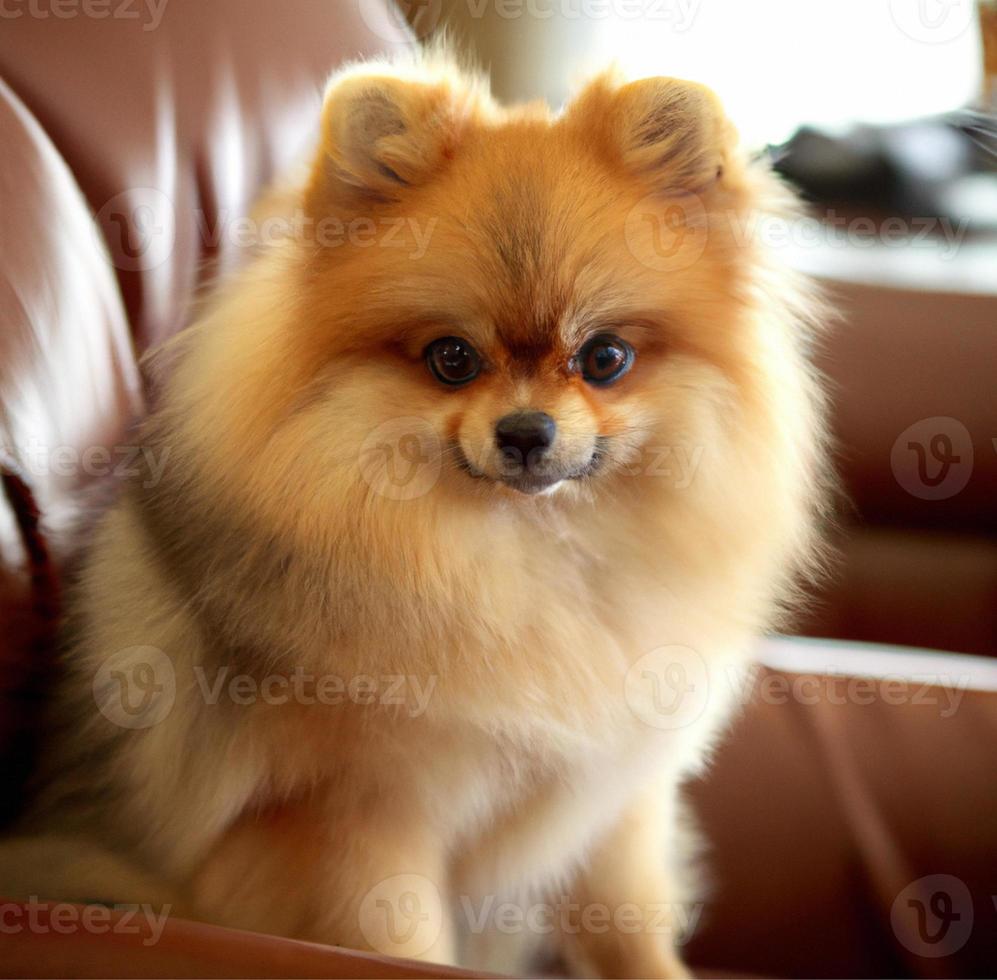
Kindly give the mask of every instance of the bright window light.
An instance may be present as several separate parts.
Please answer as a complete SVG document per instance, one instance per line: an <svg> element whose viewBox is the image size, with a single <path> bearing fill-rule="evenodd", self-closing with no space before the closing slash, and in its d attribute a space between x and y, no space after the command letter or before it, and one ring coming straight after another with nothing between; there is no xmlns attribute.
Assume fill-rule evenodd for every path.
<svg viewBox="0 0 997 980"><path fill-rule="evenodd" d="M974 0L623 0L499 0L483 5L473 0L451 0L445 8L457 29L473 37L492 72L499 95L510 100L543 97L557 105L567 97L575 80L615 59L630 78L667 74L705 82L717 91L749 146L786 140L802 122L835 128L858 121L874 123L892 122L955 109L973 102L982 87L979 27Z"/></svg>

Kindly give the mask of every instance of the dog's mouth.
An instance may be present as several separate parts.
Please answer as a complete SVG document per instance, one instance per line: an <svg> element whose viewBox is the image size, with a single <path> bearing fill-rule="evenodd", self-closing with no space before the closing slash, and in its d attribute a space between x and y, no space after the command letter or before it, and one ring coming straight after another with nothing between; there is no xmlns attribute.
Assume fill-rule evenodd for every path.
<svg viewBox="0 0 997 980"><path fill-rule="evenodd" d="M582 465L570 468L534 463L512 466L505 472L494 475L484 472L470 461L458 443L453 444L453 453L459 469L475 480L488 481L526 495L535 495L553 492L563 481L577 481L591 476L599 470L605 459L607 438L599 435L590 456Z"/></svg>

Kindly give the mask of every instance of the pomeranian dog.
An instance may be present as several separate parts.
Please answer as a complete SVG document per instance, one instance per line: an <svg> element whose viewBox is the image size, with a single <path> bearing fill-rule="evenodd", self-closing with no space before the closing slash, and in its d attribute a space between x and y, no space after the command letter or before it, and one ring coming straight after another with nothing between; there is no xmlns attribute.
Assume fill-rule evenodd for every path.
<svg viewBox="0 0 997 980"><path fill-rule="evenodd" d="M517 969L502 936L514 932L517 957L538 937L576 971L611 977L685 976L676 941L685 897L680 781L700 766L733 707L755 638L787 611L816 561L825 478L820 387L807 357L818 308L811 293L750 230L759 217L793 212L793 200L761 162L747 159L714 96L700 85L664 77L624 84L611 73L595 78L557 115L540 105L500 109L479 77L432 57L413 65L360 63L335 76L326 91L318 149L302 183L280 197L294 228L255 256L172 347L159 406L143 426L143 444L164 464L161 478L130 482L100 525L78 588L55 713L61 725L27 826L49 838L9 842L2 890L64 898L170 902L175 912L222 924L437 962Z"/></svg>

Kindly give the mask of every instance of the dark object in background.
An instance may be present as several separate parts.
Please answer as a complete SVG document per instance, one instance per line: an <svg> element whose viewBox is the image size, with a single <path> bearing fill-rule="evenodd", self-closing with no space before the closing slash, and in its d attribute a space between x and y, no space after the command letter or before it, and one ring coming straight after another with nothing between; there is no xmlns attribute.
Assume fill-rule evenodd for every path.
<svg viewBox="0 0 997 980"><path fill-rule="evenodd" d="M770 150L776 168L814 202L875 215L879 214L908 218L943 218L974 233L997 229L997 121L985 114L968 109L952 114L888 126L859 125L838 136L812 127L803 127L786 143Z"/></svg>

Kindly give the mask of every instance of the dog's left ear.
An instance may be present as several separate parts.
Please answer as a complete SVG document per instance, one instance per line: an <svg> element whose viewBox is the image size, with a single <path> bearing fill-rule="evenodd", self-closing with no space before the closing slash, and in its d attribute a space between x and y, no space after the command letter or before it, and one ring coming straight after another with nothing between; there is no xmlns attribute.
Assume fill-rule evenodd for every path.
<svg viewBox="0 0 997 980"><path fill-rule="evenodd" d="M581 93L569 111L591 133L601 133L610 153L629 171L644 178L659 191L682 193L707 191L722 175L736 144L736 133L724 113L716 95L706 86L678 79L657 77L619 86L610 75L596 80Z"/></svg>

